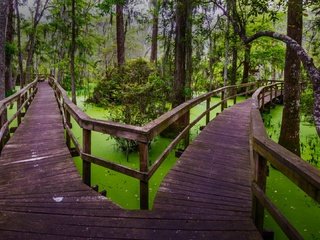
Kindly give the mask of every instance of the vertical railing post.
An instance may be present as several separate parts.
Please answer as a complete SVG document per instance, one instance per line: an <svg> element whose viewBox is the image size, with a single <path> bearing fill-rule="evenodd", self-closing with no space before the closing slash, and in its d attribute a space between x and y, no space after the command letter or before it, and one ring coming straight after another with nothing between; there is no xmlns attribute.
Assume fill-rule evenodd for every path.
<svg viewBox="0 0 320 240"><path fill-rule="evenodd" d="M3 135L1 140L0 138L0 152L1 152L5 144L6 144L10 137L9 129L9 125L6 129L4 129ZM8 113L6 105L1 115L0 116L0 129L6 124L8 117Z"/></svg>
<svg viewBox="0 0 320 240"><path fill-rule="evenodd" d="M140 209L144 210L148 210L149 208L149 181L147 180L140 180ZM144 172L147 173L148 171L148 143L139 142L139 147L140 167L140 172Z"/></svg>
<svg viewBox="0 0 320 240"><path fill-rule="evenodd" d="M266 159L265 159L256 152L254 150L253 154L255 163L255 177L254 181L263 192L267 191L266 190L266 180L268 172L268 168ZM263 206L255 196L253 196L252 207L252 216L255 224L257 228L260 232L261 233L263 232L264 216L264 208Z"/></svg>
<svg viewBox="0 0 320 240"><path fill-rule="evenodd" d="M223 89L221 93L221 112L225 111L224 110L224 103L225 93L225 89Z"/></svg>
<svg viewBox="0 0 320 240"><path fill-rule="evenodd" d="M83 152L87 154L91 154L91 131L86 129L83 129ZM86 185L91 186L91 163L84 160L83 161L83 181Z"/></svg>
<svg viewBox="0 0 320 240"><path fill-rule="evenodd" d="M21 123L21 113L19 109L20 109L21 105L21 95L19 95L17 101L17 125L18 127Z"/></svg>
<svg viewBox="0 0 320 240"><path fill-rule="evenodd" d="M211 100L211 95L206 101L206 110L208 111L206 115L206 124L207 126L210 121L210 110L209 112Z"/></svg>
<svg viewBox="0 0 320 240"><path fill-rule="evenodd" d="M71 130L71 122L70 113L66 110L65 110L66 126L67 128L68 126ZM67 130L66 131L66 144L69 149L71 148L71 139Z"/></svg>
<svg viewBox="0 0 320 240"><path fill-rule="evenodd" d="M184 138L184 145L185 149L189 146L190 142L190 129L186 134ZM190 111L189 111L183 116L182 116L184 119L184 126L186 126L190 124Z"/></svg>
<svg viewBox="0 0 320 240"><path fill-rule="evenodd" d="M29 103L30 105L29 100L29 93L28 89L25 93L26 98L25 96L26 102L25 109L26 113L29 107Z"/></svg>
<svg viewBox="0 0 320 240"><path fill-rule="evenodd" d="M237 87L233 87L233 90L232 91L234 95L233 104L235 105L237 102Z"/></svg>
<svg viewBox="0 0 320 240"><path fill-rule="evenodd" d="M261 110L264 111L265 99L265 88L263 88L262 91L262 97L261 102L262 100L261 106Z"/></svg>
<svg viewBox="0 0 320 240"><path fill-rule="evenodd" d="M245 89L245 97L247 100L248 96L248 86L246 86Z"/></svg>
<svg viewBox="0 0 320 240"><path fill-rule="evenodd" d="M4 117L3 117L5 113L5 109L1 115L0 113L0 130L5 123ZM4 134L1 140L0 138L0 154L4 146L4 138L5 140Z"/></svg>

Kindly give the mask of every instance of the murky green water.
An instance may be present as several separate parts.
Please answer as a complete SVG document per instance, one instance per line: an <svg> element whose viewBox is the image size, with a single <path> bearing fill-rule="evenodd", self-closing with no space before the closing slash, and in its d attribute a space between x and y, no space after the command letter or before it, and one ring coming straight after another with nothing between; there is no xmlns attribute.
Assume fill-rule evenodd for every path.
<svg viewBox="0 0 320 240"><path fill-rule="evenodd" d="M278 171L270 167L270 175L267 180L267 193L272 201L289 220L290 223L303 235L304 239L311 240L320 239L320 204L317 203L308 196L288 179ZM301 141L304 146L302 149L302 158L310 162L313 162L313 166L320 167L320 163L316 163L320 156L320 140L316 132L315 127L305 122L301 122ZM268 129L268 134L276 141L278 140L280 129L280 125L283 106L278 106L272 110L270 116L272 117L266 122L270 122ZM275 231L275 239L278 240L287 239L275 222L273 220L269 214L266 214L265 219L265 228ZM308 146L310 143L311 147Z"/></svg>
<svg viewBox="0 0 320 240"><path fill-rule="evenodd" d="M92 185L99 185L99 191L103 190L107 190L107 196L114 202L127 209L139 209L139 181L133 178L127 176L99 166L93 165L92 168ZM95 156L112 161L116 162L134 169L139 169L139 160L137 152L130 154L128 160L125 153L122 152L117 149L115 141L109 135L92 132L92 154ZM149 206L152 207L154 199L160 184L163 179L175 163L176 159L173 151L168 157L151 179L149 183ZM157 137L152 143L149 155L151 165L165 149L170 144L171 140L163 137ZM88 104L84 104L83 99L78 99L79 105L89 116L96 118L103 119L107 119L107 110ZM205 102L191 110L191 121L198 117L206 108L206 104ZM198 135L200 126L204 126L205 121L204 117L198 124L191 129L191 139ZM73 121L73 131L81 144L82 139L79 126ZM82 172L82 164L81 160L78 156L75 160L76 166L80 173ZM210 113L213 119L219 111L220 113L220 108L218 108ZM212 98L212 105L220 101L219 98ZM227 105L232 105L232 100L230 100ZM245 98L239 98L238 102L243 100Z"/></svg>

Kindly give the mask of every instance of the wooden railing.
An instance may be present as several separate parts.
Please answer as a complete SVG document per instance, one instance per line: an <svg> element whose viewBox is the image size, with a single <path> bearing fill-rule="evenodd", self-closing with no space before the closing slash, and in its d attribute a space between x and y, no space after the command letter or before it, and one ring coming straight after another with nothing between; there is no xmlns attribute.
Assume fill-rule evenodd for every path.
<svg viewBox="0 0 320 240"><path fill-rule="evenodd" d="M17 118L17 126L19 126L21 122L22 117L23 117L32 101L37 90L37 86L38 78L36 80L17 92L11 96L0 101L0 152L3 147L10 137L10 133L14 132L17 127L10 128L10 124ZM16 111L12 117L8 120L8 107L13 106L16 101Z"/></svg>
<svg viewBox="0 0 320 240"><path fill-rule="evenodd" d="M210 120L210 112L214 109L220 106L222 112L225 107L225 102L229 99L234 99L235 104L237 96L252 94L257 88L260 82L250 83L239 85L223 87L190 100L182 104L142 127L91 118L69 100L66 92L53 77L49 77L49 84L53 87L63 118L64 125L66 132L66 143L70 147L72 142L81 158L83 163L83 170L82 175L84 184L91 185L91 163L95 164L135 178L140 181L140 209L149 209L149 181L156 171L161 165L169 154L178 144L182 140L187 136L191 128L203 118L206 117L206 125ZM112 136L136 141L139 145L139 156L140 166L139 170L135 170L106 159L102 159L93 155L91 151L91 132L93 131L108 134ZM203 102L206 102L206 110L193 121L189 123L167 147L160 155L150 167L148 163L148 147L150 142L163 131L180 118L186 114L194 107ZM72 131L71 117L75 120L82 130L82 138L83 142L79 143ZM221 94L221 102L211 105L211 97ZM244 93L236 93L240 89L245 89ZM226 91L235 94L226 96Z"/></svg>
<svg viewBox="0 0 320 240"><path fill-rule="evenodd" d="M252 215L258 229L262 232L263 230L264 209L266 209L275 220L289 239L303 239L299 233L289 222L286 218L270 200L266 194L266 183L268 172L268 162L274 166L279 171L291 180L295 184L299 187L312 198L319 203L320 201L320 171L308 163L270 139L267 134L259 111L264 109L266 103L275 98L279 92L283 90L283 84L280 82L259 88L253 95L253 105L251 113L251 147L252 167L254 165L252 190L253 196L253 202Z"/></svg>

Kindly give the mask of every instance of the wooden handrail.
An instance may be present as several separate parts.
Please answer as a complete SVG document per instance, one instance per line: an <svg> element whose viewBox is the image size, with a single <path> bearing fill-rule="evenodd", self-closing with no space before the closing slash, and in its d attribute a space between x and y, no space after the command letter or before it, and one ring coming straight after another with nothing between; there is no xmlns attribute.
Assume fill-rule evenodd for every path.
<svg viewBox="0 0 320 240"><path fill-rule="evenodd" d="M16 119L17 119L17 123L19 127L20 123L23 116L22 112L24 108L26 112L27 110L32 101L37 90L36 86L38 81L37 77L32 83L30 83L22 89L17 92L9 97L6 98L0 101L0 151L1 151L6 142L9 140L10 136L10 131L9 127L12 122ZM17 102L17 106L16 111L10 119L8 119L8 117L7 110L8 106L12 105L16 102ZM13 131L17 128L12 128Z"/></svg>
<svg viewBox="0 0 320 240"><path fill-rule="evenodd" d="M257 227L262 233L263 229L264 207L268 210L277 222L287 236L291 239L303 239L299 233L296 230L270 201L265 192L267 175L267 162L270 162L279 171L287 177L318 203L320 203L320 172L319 170L278 144L271 140L268 136L265 129L260 112L260 110L263 110L267 102L277 97L276 95L280 93L282 96L283 86L283 82L279 82L259 88L253 95L253 103L251 113L251 141L250 139L252 154L251 153L254 174L253 185L253 206L252 213Z"/></svg>
<svg viewBox="0 0 320 240"><path fill-rule="evenodd" d="M54 90L63 118L64 125L67 135L66 140L69 147L71 141L74 143L75 147L82 159L85 167L83 170L83 181L90 186L90 162L105 167L140 180L140 205L141 209L148 209L148 184L150 179L169 154L185 136L186 137L192 127L204 117L206 117L206 124L210 119L210 112L214 109L220 106L224 106L224 102L230 99L243 95L248 95L254 91L260 82L249 83L238 85L228 86L220 88L190 100L180 105L151 122L143 126L136 126L109 121L91 118L78 107L70 101L67 93L53 77L49 77L49 82ZM113 162L93 156L91 152L91 139L91 131L95 131L130 140L133 140L139 143L140 166L140 170L134 170ZM154 163L152 166L148 166L148 146L151 141L163 131L185 114L189 112L192 108L205 101L207 102L205 111L192 122L187 125L182 131L168 146ZM83 130L83 144L80 144L72 132L71 128L70 117L72 117ZM223 93L227 90L232 89L238 89L245 88L245 92L226 97ZM221 101L213 106L210 105L211 98L221 92Z"/></svg>

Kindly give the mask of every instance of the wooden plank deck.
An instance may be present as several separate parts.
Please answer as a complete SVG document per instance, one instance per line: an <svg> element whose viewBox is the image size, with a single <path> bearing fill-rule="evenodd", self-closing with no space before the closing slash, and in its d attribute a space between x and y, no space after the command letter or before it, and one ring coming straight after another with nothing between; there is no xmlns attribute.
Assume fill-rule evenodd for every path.
<svg viewBox="0 0 320 240"><path fill-rule="evenodd" d="M61 117L51 88L45 83L39 83L38 92L23 122L3 150L0 159L0 239L262 239L251 220L251 193L250 186L251 175L249 157L249 119L251 104L250 100L227 109L208 125L188 148L165 179L157 195L153 211L131 211L123 210L82 183L65 143Z"/></svg>

